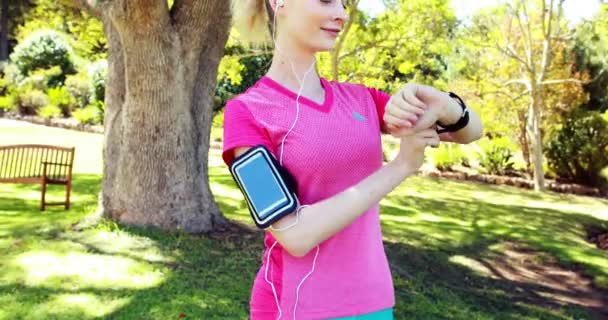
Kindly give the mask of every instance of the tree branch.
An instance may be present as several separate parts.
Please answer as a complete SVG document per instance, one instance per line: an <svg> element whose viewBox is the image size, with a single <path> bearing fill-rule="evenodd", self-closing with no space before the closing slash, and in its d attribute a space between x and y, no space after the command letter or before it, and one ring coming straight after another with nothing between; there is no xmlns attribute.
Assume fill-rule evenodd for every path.
<svg viewBox="0 0 608 320"><path fill-rule="evenodd" d="M529 91L531 91L531 87L532 85L530 80L526 79L512 79L514 80L510 80L504 83L503 86L507 86L513 84L521 84L525 86Z"/></svg>
<svg viewBox="0 0 608 320"><path fill-rule="evenodd" d="M550 85L568 83L575 83L579 84L584 85L592 83L596 81L603 75L606 70L607 69L602 69L602 71L592 79L587 81L584 81L577 79L572 78L566 79L549 80L541 82L541 85Z"/></svg>

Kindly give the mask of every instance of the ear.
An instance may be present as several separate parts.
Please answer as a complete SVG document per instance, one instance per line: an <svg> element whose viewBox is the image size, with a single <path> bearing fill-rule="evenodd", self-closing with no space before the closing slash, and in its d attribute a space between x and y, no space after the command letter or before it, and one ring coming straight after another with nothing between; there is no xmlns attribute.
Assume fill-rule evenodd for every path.
<svg viewBox="0 0 608 320"><path fill-rule="evenodd" d="M284 7L285 5L285 0L268 0L273 11L274 12L276 13L277 10Z"/></svg>

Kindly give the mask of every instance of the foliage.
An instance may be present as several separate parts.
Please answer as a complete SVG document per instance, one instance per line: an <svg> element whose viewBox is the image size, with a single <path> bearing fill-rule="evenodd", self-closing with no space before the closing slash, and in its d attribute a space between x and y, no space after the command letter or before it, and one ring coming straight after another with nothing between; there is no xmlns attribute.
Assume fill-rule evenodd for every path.
<svg viewBox="0 0 608 320"><path fill-rule="evenodd" d="M514 163L513 159L514 155L514 147L511 141L505 137L499 137L491 139L485 138L480 141L481 150L478 154L479 163L485 172L496 175L505 175L514 170Z"/></svg>
<svg viewBox="0 0 608 320"><path fill-rule="evenodd" d="M75 110L73 113L74 118L81 123L86 124L101 124L103 121L103 102L98 101L96 104L91 104L84 108Z"/></svg>
<svg viewBox="0 0 608 320"><path fill-rule="evenodd" d="M47 91L47 94L49 98L49 105L55 107L60 110L61 114L65 117L68 117L71 113L75 106L75 102L73 97L70 94L65 87L58 87L56 88L52 88Z"/></svg>
<svg viewBox="0 0 608 320"><path fill-rule="evenodd" d="M587 112L580 110L565 116L565 122L562 128L548 138L546 155L550 166L558 176L569 181L598 187L602 186L601 170L608 166L608 122L596 111Z"/></svg>
<svg viewBox="0 0 608 320"><path fill-rule="evenodd" d="M0 96L0 110L7 111L15 111L16 107L13 97L13 96L8 95L10 96Z"/></svg>
<svg viewBox="0 0 608 320"><path fill-rule="evenodd" d="M601 10L592 21L587 21L579 25L575 33L574 48L574 53L576 57L576 62L575 67L577 71L584 72L588 72L593 81L584 85L585 91L589 94L590 98L583 108L590 111L595 110L602 112L608 110L608 9L608 5L604 5Z"/></svg>
<svg viewBox="0 0 608 320"><path fill-rule="evenodd" d="M87 106L91 98L90 82L86 73L81 72L77 74L66 77L65 87L69 94L73 97L78 108L83 108Z"/></svg>
<svg viewBox="0 0 608 320"><path fill-rule="evenodd" d="M55 31L49 30L42 30L32 34L17 46L11 56L11 60L16 66L23 76L28 76L35 71L39 69L49 69L56 66L61 69L61 74L53 78L49 81L49 85L56 86L63 84L66 75L75 73L75 67L73 61L71 47L61 34Z"/></svg>
<svg viewBox="0 0 608 320"><path fill-rule="evenodd" d="M225 55L220 63L215 94L214 109L214 113L222 109L228 100L236 95L241 93L251 86L263 76L269 68L272 57L267 51L253 48L241 45L235 38L237 36L233 33L228 42Z"/></svg>
<svg viewBox="0 0 608 320"><path fill-rule="evenodd" d="M67 35L67 39L77 55L91 61L102 59L107 57L107 40L104 34L103 25L99 19L91 15L81 8L77 6L76 1L68 0L35 0L35 5L25 14L25 23L18 28L17 34L17 38L22 41L34 33L41 29L52 29Z"/></svg>
<svg viewBox="0 0 608 320"><path fill-rule="evenodd" d="M104 101L105 97L106 80L107 76L108 67L107 60L102 59L90 64L88 72L88 77L90 80L90 101Z"/></svg>
<svg viewBox="0 0 608 320"><path fill-rule="evenodd" d="M49 104L39 109L41 110L38 111L38 115L43 118L47 119L60 117L62 115L62 111L57 105Z"/></svg>
<svg viewBox="0 0 608 320"><path fill-rule="evenodd" d="M447 58L452 50L453 45L452 41L457 22L448 0L400 0L389 3L390 8L377 17L369 17L358 10L351 12L352 26L341 35L339 47L334 52L320 55L319 68L322 74L335 80L360 83L390 92L395 92L408 82L426 83L445 90L448 65ZM335 67L337 74L332 74Z"/></svg>
<svg viewBox="0 0 608 320"><path fill-rule="evenodd" d="M439 148L433 152L432 156L433 162L436 168L443 171L446 170L450 171L453 170L453 167L458 165L469 166L468 160L460 145L451 143L444 143L440 144Z"/></svg>
<svg viewBox="0 0 608 320"><path fill-rule="evenodd" d="M17 101L18 109L20 114L29 115L33 115L37 114L39 109L49 104L49 100L47 96L42 90L26 88L19 92Z"/></svg>

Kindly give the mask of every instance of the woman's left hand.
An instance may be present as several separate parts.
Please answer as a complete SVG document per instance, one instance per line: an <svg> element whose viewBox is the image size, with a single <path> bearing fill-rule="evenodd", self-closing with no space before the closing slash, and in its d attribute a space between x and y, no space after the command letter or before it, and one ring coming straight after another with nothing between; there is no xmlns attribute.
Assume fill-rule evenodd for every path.
<svg viewBox="0 0 608 320"><path fill-rule="evenodd" d="M417 84L408 84L390 99L387 105L384 120L391 135L398 137L434 127L437 121L440 120L450 99L448 94L435 88L429 86Z"/></svg>

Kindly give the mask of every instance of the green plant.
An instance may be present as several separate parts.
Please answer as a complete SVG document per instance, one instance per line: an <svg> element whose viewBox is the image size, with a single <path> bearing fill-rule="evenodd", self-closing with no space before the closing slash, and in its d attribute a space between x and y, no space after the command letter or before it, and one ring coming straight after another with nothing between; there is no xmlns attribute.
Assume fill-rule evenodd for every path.
<svg viewBox="0 0 608 320"><path fill-rule="evenodd" d="M604 183L600 173L608 164L608 123L599 112L595 111L586 112L582 111L576 111L565 116L565 124L548 138L546 153L549 165L556 174L564 180L597 187L601 187Z"/></svg>
<svg viewBox="0 0 608 320"><path fill-rule="evenodd" d="M89 81L86 75L87 74L79 73L75 75L71 75L66 78L65 87L69 94L74 98L76 106L79 108L85 108L89 103L91 95L90 86Z"/></svg>
<svg viewBox="0 0 608 320"><path fill-rule="evenodd" d="M441 144L439 148L434 152L432 156L433 162L436 168L443 171L446 170L450 171L454 169L452 168L457 165L461 165L468 166L469 164L468 160L463 151L459 145L449 143L451 144Z"/></svg>
<svg viewBox="0 0 608 320"><path fill-rule="evenodd" d="M89 66L88 77L90 80L90 97L91 101L104 101L105 97L105 88L107 75L107 71L108 67L107 60L102 59L93 63Z"/></svg>
<svg viewBox="0 0 608 320"><path fill-rule="evenodd" d="M0 96L0 110L7 111L14 111L16 110L16 106L14 102L13 96L9 95L7 96Z"/></svg>
<svg viewBox="0 0 608 320"><path fill-rule="evenodd" d="M514 170L514 163L513 159L514 155L514 148L511 142L505 137L498 137L500 138L489 139L485 139L480 142L481 151L477 153L480 164L484 171L490 174L502 175L506 175Z"/></svg>
<svg viewBox="0 0 608 320"><path fill-rule="evenodd" d="M18 105L19 113L27 115L33 115L37 114L39 109L47 105L49 100L46 94L42 91L37 89L29 90L26 89L20 92L18 96Z"/></svg>
<svg viewBox="0 0 608 320"><path fill-rule="evenodd" d="M100 110L98 105L90 105L84 108L75 110L73 113L74 118L81 123L86 124L100 124L103 120L103 114Z"/></svg>
<svg viewBox="0 0 608 320"><path fill-rule="evenodd" d="M74 108L75 104L74 98L70 94L65 87L58 87L56 88L52 88L47 91L47 94L49 98L49 104L55 106L59 109L61 113L64 117L68 117L71 113Z"/></svg>
<svg viewBox="0 0 608 320"><path fill-rule="evenodd" d="M61 73L53 77L49 80L49 85L53 87L63 84L66 75L71 74L76 72L73 62L72 56L72 50L69 44L59 32L52 30L42 30L33 33L16 47L10 57L11 61L15 64L18 69L23 76L28 76L37 69L48 69L56 66L60 68Z"/></svg>
<svg viewBox="0 0 608 320"><path fill-rule="evenodd" d="M62 110L57 106L52 104L48 104L47 106L41 107L38 113L39 116L45 119L56 118L62 115Z"/></svg>

